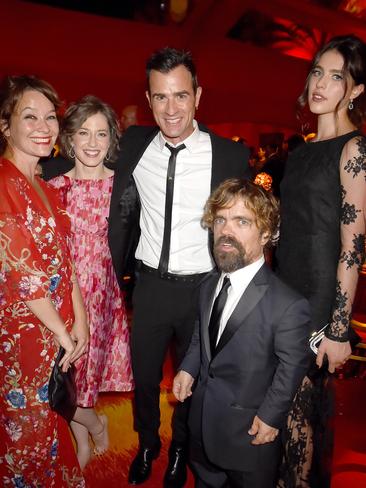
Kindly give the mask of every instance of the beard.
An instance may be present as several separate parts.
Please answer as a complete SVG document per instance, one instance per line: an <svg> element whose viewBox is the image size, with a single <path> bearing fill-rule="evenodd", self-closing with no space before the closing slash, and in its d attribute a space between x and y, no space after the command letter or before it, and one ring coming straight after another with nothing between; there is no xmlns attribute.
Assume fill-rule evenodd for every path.
<svg viewBox="0 0 366 488"><path fill-rule="evenodd" d="M246 255L245 251L242 245L235 238L227 236L228 237L223 236L218 238L214 245L214 251L213 251L215 260L220 270L227 273L231 273L248 265L250 261ZM219 250L218 246L222 244L229 244L235 249L230 252L226 251L224 252Z"/></svg>

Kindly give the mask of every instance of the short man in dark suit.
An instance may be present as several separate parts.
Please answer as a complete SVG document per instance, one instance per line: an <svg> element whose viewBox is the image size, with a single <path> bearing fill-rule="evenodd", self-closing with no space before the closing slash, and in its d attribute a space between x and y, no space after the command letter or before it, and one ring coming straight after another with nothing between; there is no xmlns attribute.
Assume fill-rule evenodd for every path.
<svg viewBox="0 0 366 488"><path fill-rule="evenodd" d="M197 381L192 397L189 419L191 438L191 459L199 487L274 488L281 446L278 433L284 426L293 397L306 372L310 357L308 342L310 322L308 302L278 279L265 264L263 250L277 232L279 212L277 200L262 188L246 180L230 179L220 185L213 193L206 205L203 221L214 233L214 255L219 271L211 273L202 284L199 297L200 313L189 348L174 380L173 391L177 399L182 402L191 395L193 383Z"/></svg>
<svg viewBox="0 0 366 488"><path fill-rule="evenodd" d="M247 170L248 152L246 147L215 135L194 120L195 111L198 107L202 91L197 82L196 70L190 54L169 47L154 53L147 63L148 88L146 95L158 127L131 126L120 140L120 156L116 164L109 220L109 241L115 270L121 285L123 274L136 268L130 257L137 259L137 276L133 297L132 358L135 383L135 427L139 435L139 450L130 467L129 480L130 484L140 484L149 478L153 459L158 456L160 448L159 428L160 424L159 396L163 362L170 343L175 338L176 361L181 361L189 344L197 311L197 287L202 279L214 266L210 251L208 232L199 225L204 205L211 191L227 178L244 176ZM174 412L172 424L172 441L169 452L169 462L164 481L165 487L182 487L186 481L187 405L179 404Z"/></svg>

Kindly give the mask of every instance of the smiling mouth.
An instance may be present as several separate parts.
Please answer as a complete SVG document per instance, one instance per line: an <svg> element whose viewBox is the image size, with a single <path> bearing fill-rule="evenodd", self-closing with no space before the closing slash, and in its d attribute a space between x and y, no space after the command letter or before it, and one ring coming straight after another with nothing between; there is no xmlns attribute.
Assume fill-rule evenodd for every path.
<svg viewBox="0 0 366 488"><path fill-rule="evenodd" d="M88 157L94 158L98 156L99 156L100 152L99 150L83 150L84 154Z"/></svg>
<svg viewBox="0 0 366 488"><path fill-rule="evenodd" d="M45 138L31 138L31 139L35 144L44 145L49 145L51 142L52 141L51 137L47 137Z"/></svg>
<svg viewBox="0 0 366 488"><path fill-rule="evenodd" d="M177 118L173 119L165 119L166 124L171 125L176 125L180 123L181 119L180 118Z"/></svg>

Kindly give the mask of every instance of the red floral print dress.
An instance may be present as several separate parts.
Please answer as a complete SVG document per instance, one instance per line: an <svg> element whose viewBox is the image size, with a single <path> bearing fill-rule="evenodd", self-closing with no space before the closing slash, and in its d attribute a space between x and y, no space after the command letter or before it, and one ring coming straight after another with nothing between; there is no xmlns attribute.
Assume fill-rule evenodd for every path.
<svg viewBox="0 0 366 488"><path fill-rule="evenodd" d="M109 208L113 182L113 176L105 179L75 179L62 175L49 181L50 185L59 189L61 200L71 219L71 251L79 284L88 316L90 335L89 351L78 360L76 381L78 392L78 405L85 407L94 407L99 392L118 391L130 391L133 387L132 370L131 366L129 332L124 301L114 271L107 238Z"/></svg>
<svg viewBox="0 0 366 488"><path fill-rule="evenodd" d="M9 161L0 158L0 486L24 488L32 487L79 488L85 485L76 457L67 423L48 407L48 383L55 356L58 348L53 339L53 335L25 305L25 301L49 297L69 329L73 323L71 264L66 237L69 232L69 222L64 210L60 208L52 190L45 183L39 181L52 207L52 215L48 212L39 196L21 172Z"/></svg>

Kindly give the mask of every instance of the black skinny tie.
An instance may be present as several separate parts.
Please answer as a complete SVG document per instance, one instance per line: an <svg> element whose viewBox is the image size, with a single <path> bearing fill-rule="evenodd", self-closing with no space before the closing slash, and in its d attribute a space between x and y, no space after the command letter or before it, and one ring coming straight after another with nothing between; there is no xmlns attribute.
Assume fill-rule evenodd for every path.
<svg viewBox="0 0 366 488"><path fill-rule="evenodd" d="M158 269L161 274L167 273L168 268L170 249L171 232L172 210L174 186L176 159L178 152L186 147L184 144L177 147L173 147L165 143L166 147L170 150L171 154L169 159L167 172L166 189L164 229L163 240L161 254Z"/></svg>
<svg viewBox="0 0 366 488"><path fill-rule="evenodd" d="M214 302L211 314L209 325L209 337L210 341L211 355L215 352L216 346L220 324L220 320L226 303L228 289L230 285L230 278L227 276L225 276L222 285L222 287Z"/></svg>

